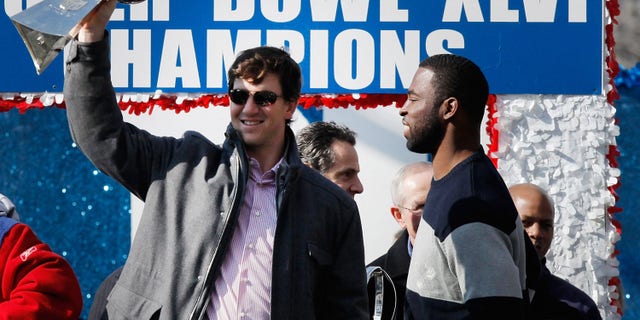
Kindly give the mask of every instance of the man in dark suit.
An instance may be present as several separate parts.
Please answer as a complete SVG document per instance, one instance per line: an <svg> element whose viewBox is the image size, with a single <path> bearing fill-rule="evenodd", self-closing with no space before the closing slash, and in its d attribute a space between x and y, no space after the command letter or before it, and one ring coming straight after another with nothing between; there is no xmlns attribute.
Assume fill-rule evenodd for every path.
<svg viewBox="0 0 640 320"><path fill-rule="evenodd" d="M550 248L553 239L554 231L555 212L553 202L547 193L537 185L529 183L512 185L509 190L526 232L537 253L540 260L540 273L536 282L536 289L531 302L529 319L570 320L602 320L597 304L587 294L567 281L552 274L545 264L545 257Z"/></svg>
<svg viewBox="0 0 640 320"><path fill-rule="evenodd" d="M396 298L395 306L389 296L385 297L383 306L382 319L403 319L403 310L407 277L414 241L433 175L431 162L414 162L403 167L396 173L391 185L391 195L393 203L390 209L391 214L398 223L402 229L400 234L395 242L385 254L371 262L368 267L377 266L382 268L391 279L395 288ZM375 301L370 301L370 309L375 308ZM374 288L370 288L370 297L372 296L371 292Z"/></svg>

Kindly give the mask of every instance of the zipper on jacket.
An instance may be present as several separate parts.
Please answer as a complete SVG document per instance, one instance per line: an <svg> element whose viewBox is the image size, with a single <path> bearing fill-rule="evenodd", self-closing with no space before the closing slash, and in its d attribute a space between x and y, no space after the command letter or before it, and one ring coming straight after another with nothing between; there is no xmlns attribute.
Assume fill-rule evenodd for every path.
<svg viewBox="0 0 640 320"><path fill-rule="evenodd" d="M233 231L229 232L229 222L231 219L231 214L238 208L238 204L236 200L240 189L244 190L244 182L240 182L239 178L240 174L242 161L240 160L241 156L240 154L236 154L236 160L237 164L235 174L236 182L232 198L231 207L226 214L227 216L219 244L215 248L212 260L210 262L205 275L203 288L195 303L194 307L189 317L192 320L202 320L206 314L206 302L210 294L210 290L206 290L215 284L209 283L211 280L213 266L217 256L220 245L223 241L226 235L229 237L233 235Z"/></svg>

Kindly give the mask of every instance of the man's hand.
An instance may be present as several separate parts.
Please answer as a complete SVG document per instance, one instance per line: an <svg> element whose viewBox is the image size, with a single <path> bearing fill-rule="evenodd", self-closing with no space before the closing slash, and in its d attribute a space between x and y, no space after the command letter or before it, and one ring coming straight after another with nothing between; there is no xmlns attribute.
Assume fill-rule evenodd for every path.
<svg viewBox="0 0 640 320"><path fill-rule="evenodd" d="M79 42L84 42L88 43L100 41L104 38L104 33L107 25L112 14L115 9L117 2L116 0L102 0L89 14L89 15L75 27L79 28L77 37Z"/></svg>

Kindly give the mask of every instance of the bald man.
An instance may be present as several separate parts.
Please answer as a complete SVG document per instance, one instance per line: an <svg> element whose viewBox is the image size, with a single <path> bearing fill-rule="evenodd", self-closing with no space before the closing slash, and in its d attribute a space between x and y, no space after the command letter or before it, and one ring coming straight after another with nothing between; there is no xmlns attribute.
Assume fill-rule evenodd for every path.
<svg viewBox="0 0 640 320"><path fill-rule="evenodd" d="M396 292L396 317L392 318L389 312L383 312L382 319L403 319L403 309L405 296L407 276L415 238L433 176L433 169L431 163L425 162L414 162L403 167L396 173L391 185L391 197L393 202L389 211L403 231L387 253L371 262L368 266L379 266L390 276L394 284ZM390 306L386 303L383 310L389 310Z"/></svg>
<svg viewBox="0 0 640 320"><path fill-rule="evenodd" d="M553 203L544 190L534 184L526 183L513 186L509 189L526 232L529 238L533 244L540 259L544 258L550 247L554 233L554 219L555 213Z"/></svg>
<svg viewBox="0 0 640 320"><path fill-rule="evenodd" d="M561 319L565 320L580 319L601 319L599 311L593 300L585 293L565 280L551 274L545 265L546 261L545 257L551 245L553 238L555 213L553 201L543 189L536 185L529 183L524 183L511 186L509 190L526 232L535 248L541 263L541 270L537 283L537 287L531 302L531 319Z"/></svg>

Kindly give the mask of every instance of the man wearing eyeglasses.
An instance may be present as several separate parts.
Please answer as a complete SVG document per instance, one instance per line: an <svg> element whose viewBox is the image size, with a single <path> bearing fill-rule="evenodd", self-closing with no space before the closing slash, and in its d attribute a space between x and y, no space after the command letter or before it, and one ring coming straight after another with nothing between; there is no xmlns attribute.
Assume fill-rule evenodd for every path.
<svg viewBox="0 0 640 320"><path fill-rule="evenodd" d="M370 263L367 267L379 266L387 273L392 280L395 288L396 298L395 306L385 291L382 319L403 319L403 311L407 278L415 237L421 218L424 206L433 176L433 169L431 163L420 161L403 166L396 174L391 183L391 198L393 203L390 209L390 213L402 229L401 234L387 252ZM370 300L370 309L373 302Z"/></svg>
<svg viewBox="0 0 640 320"><path fill-rule="evenodd" d="M77 39L69 47L64 91L71 132L76 143L94 164L143 200L145 204L141 220L129 256L120 276L109 296L105 314L110 319L362 319L368 317L362 229L356 202L337 186L300 161L293 133L289 126L300 95L301 79L300 68L284 50L267 47L252 48L239 54L228 72L231 122L226 131L226 140L222 146L215 145L198 133L188 132L180 139L154 136L123 121L109 76L107 23L115 7L115 0L100 3L91 19L83 23Z"/></svg>

